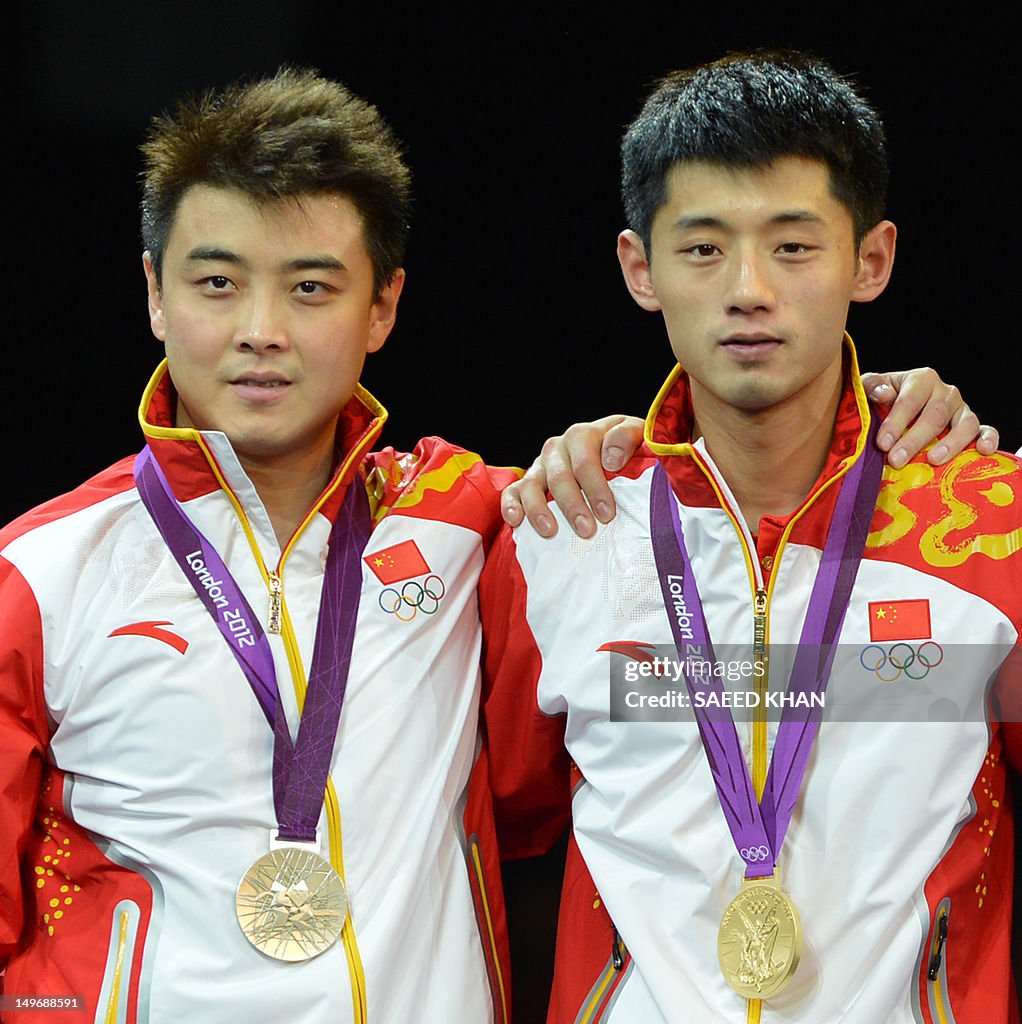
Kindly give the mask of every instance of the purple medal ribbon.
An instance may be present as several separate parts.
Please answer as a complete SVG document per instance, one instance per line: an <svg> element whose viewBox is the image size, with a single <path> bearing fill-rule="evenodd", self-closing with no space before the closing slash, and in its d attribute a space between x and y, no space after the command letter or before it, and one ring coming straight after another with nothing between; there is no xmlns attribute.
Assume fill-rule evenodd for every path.
<svg viewBox="0 0 1022 1024"><path fill-rule="evenodd" d="M701 692L715 694L718 702L713 712L695 700L696 686L686 669L685 677L694 713L720 803L737 848L747 867L746 878L771 876L798 797L821 715L810 699L803 708L796 699L785 706L779 723L761 804L757 799L731 712L722 702L723 684L716 672L698 676ZM874 445L879 422L872 421L863 454L845 474L827 536L788 685L788 694L824 694L827 686L839 635L871 522L882 475L884 456ZM715 663L713 648L685 541L678 508L666 471L658 462L652 485L650 520L654 553L663 595L679 657L685 667L695 658ZM681 612L688 615L686 636L678 619Z"/></svg>
<svg viewBox="0 0 1022 1024"><path fill-rule="evenodd" d="M273 791L279 839L298 842L314 841L348 678L361 585L361 556L370 534L371 522L367 495L358 478L352 481L332 528L306 697L296 740L292 742L285 715L280 702L272 654L266 634L239 587L216 550L187 517L172 492L163 472L147 445L135 460L134 475L139 494L172 554L228 644L274 732Z"/></svg>

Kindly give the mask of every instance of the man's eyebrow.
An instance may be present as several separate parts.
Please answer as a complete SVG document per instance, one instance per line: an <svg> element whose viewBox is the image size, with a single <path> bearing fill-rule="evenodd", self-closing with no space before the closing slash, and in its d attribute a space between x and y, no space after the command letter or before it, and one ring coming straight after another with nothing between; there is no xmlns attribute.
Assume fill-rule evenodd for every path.
<svg viewBox="0 0 1022 1024"><path fill-rule="evenodd" d="M711 229L728 230L729 226L725 221L718 217L707 215L683 215L674 222L673 227L676 230ZM810 210L800 209L779 212L770 218L769 223L779 225L801 223L824 223L823 218Z"/></svg>
<svg viewBox="0 0 1022 1024"><path fill-rule="evenodd" d="M803 223L815 223L820 224L824 223L824 219L814 212L807 210L794 210L780 213L771 218L771 223L780 224Z"/></svg>
<svg viewBox="0 0 1022 1024"><path fill-rule="evenodd" d="M286 271L318 270L335 271L343 271L349 269L336 258L325 254L297 258L284 264L282 268Z"/></svg>
<svg viewBox="0 0 1022 1024"><path fill-rule="evenodd" d="M334 256L324 254L299 257L283 264L281 269L286 272L310 270L343 271L349 269ZM191 262L210 261L224 262L235 265L245 265L246 261L238 254L230 250L216 246L200 246L195 247L187 254L186 259Z"/></svg>
<svg viewBox="0 0 1022 1024"><path fill-rule="evenodd" d="M672 226L675 230L686 230L704 228L720 229L726 227L725 223L719 218L707 215L683 215L676 220Z"/></svg>
<svg viewBox="0 0 1022 1024"><path fill-rule="evenodd" d="M196 246L186 255L186 260L191 262L206 261L215 261L241 265L245 262L238 254L229 250L215 246Z"/></svg>

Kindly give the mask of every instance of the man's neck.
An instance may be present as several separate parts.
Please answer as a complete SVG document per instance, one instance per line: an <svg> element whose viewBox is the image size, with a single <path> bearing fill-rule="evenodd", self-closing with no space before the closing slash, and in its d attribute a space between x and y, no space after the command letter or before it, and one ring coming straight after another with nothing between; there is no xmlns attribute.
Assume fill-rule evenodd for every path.
<svg viewBox="0 0 1022 1024"><path fill-rule="evenodd" d="M787 516L801 506L825 466L832 440L837 409L842 387L839 377L824 393L806 401L804 395L762 411L745 411L722 403L692 381L692 397L695 419L693 438L702 435L707 449L731 490L751 531L757 534L760 520L764 515Z"/></svg>
<svg viewBox="0 0 1022 1024"><path fill-rule="evenodd" d="M263 504L282 551L307 514L313 503L325 488L332 474L335 460L334 440L336 425L308 444L297 445L294 450L284 454L274 453L264 455L248 453L235 449L239 462L255 488ZM175 426L199 429L178 397L175 413Z"/></svg>
<svg viewBox="0 0 1022 1024"><path fill-rule="evenodd" d="M239 454L239 461L253 484L265 508L282 551L307 514L311 506L327 485L333 470L333 449L324 453L308 452L271 460L254 459Z"/></svg>

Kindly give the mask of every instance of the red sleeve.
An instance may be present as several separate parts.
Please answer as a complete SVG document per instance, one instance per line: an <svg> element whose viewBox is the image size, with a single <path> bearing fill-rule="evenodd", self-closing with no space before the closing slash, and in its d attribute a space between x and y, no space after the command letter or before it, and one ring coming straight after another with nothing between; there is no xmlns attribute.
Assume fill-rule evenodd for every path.
<svg viewBox="0 0 1022 1024"><path fill-rule="evenodd" d="M504 859L534 856L549 850L563 832L570 819L570 760L564 746L564 717L544 715L537 704L537 686L543 661L526 617L526 585L516 557L512 533L506 526L493 546L480 582L480 603L483 632L483 722L490 763L490 777L500 849Z"/></svg>
<svg viewBox="0 0 1022 1024"><path fill-rule="evenodd" d="M24 920L21 872L21 863L35 816L48 733L42 686L42 635L39 611L34 595L23 577L6 559L0 558L0 620L4 623L0 644L0 970L19 942Z"/></svg>
<svg viewBox="0 0 1022 1024"><path fill-rule="evenodd" d="M419 442L412 453L400 453L389 447L370 454L364 462L368 488L374 507L374 518L379 520L386 514L404 515L456 523L479 533L487 550L501 526L500 495L504 487L521 476L519 469L486 466L479 456L434 437L426 437Z"/></svg>

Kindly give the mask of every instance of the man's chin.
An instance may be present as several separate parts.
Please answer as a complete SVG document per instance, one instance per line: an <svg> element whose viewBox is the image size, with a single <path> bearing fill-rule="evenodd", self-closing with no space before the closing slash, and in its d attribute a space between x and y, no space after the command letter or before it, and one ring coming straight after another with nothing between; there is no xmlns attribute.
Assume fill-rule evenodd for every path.
<svg viewBox="0 0 1022 1024"><path fill-rule="evenodd" d="M776 382L747 379L733 383L733 385L718 392L718 398L736 410L748 414L764 413L784 403L791 393Z"/></svg>

